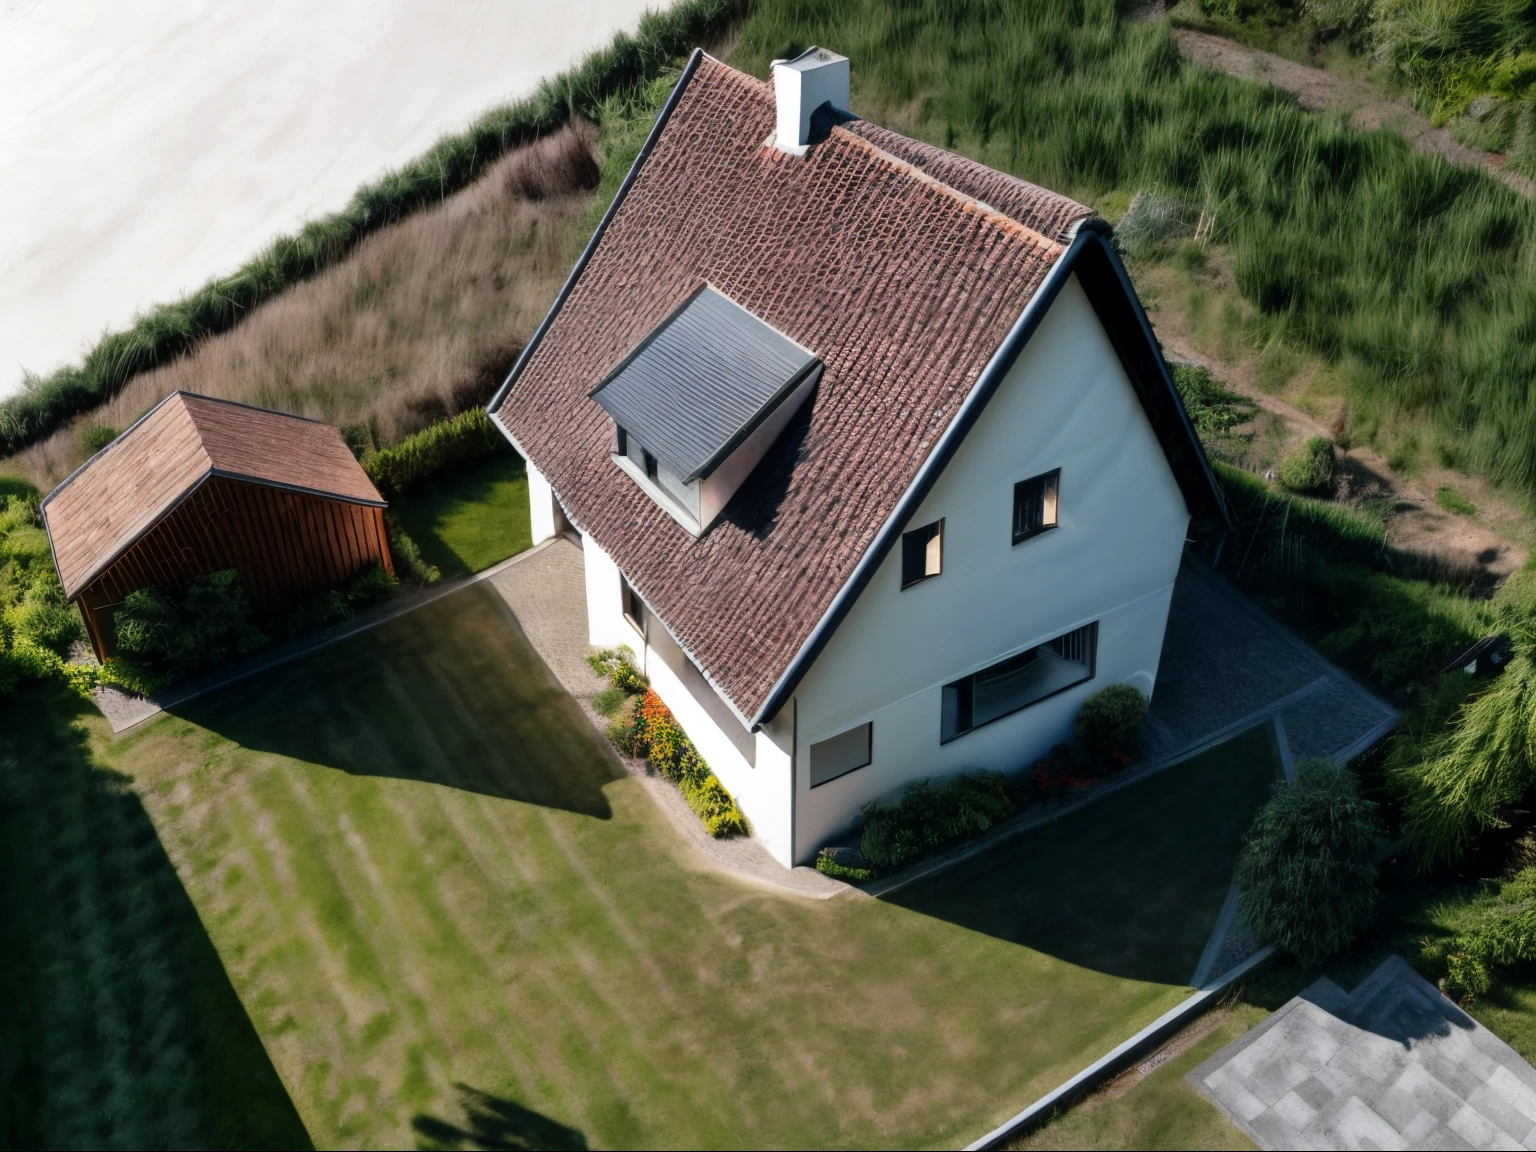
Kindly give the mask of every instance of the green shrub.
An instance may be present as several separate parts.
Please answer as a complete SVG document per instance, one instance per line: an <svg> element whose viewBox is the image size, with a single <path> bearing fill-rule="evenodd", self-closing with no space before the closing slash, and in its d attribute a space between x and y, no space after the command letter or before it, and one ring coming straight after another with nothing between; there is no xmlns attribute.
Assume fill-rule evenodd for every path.
<svg viewBox="0 0 1536 1152"><path fill-rule="evenodd" d="M1477 511L1476 505L1454 489L1447 487L1439 487L1434 494L1437 505L1452 513L1467 516L1475 516Z"/></svg>
<svg viewBox="0 0 1536 1152"><path fill-rule="evenodd" d="M1332 493L1337 475L1337 457L1333 443L1325 437L1310 438L1286 455L1278 470L1278 481L1288 490L1302 494L1319 495Z"/></svg>
<svg viewBox="0 0 1536 1152"><path fill-rule="evenodd" d="M289 637L298 635L324 625L351 619L361 610L389 599L399 593L400 581L385 570L381 564L374 564L356 573L342 588L329 590L312 598L270 623L269 628L274 636Z"/></svg>
<svg viewBox="0 0 1536 1152"><path fill-rule="evenodd" d="M386 531L392 557L398 570L405 574L405 578L418 585L425 587L441 581L441 573L437 566L427 563L416 544L393 513L386 513Z"/></svg>
<svg viewBox="0 0 1536 1152"><path fill-rule="evenodd" d="M498 450L509 450L504 439L483 410L476 408L429 426L393 447L363 457L361 465L385 499L393 499L417 486L435 473L482 458Z"/></svg>
<svg viewBox="0 0 1536 1152"><path fill-rule="evenodd" d="M1360 796L1358 779L1353 773L1324 760L1308 758L1297 763L1295 782L1277 784L1274 794L1257 815L1244 844L1237 872L1241 911L1260 939L1295 957L1305 967L1313 967L1351 945L1371 923L1377 901L1375 851L1378 829L1376 805Z"/></svg>
<svg viewBox="0 0 1536 1152"><path fill-rule="evenodd" d="M626 644L615 648L589 653L586 659L595 674L609 681L614 688L626 694L633 695L644 691L648 684L646 679L633 663L634 653Z"/></svg>
<svg viewBox="0 0 1536 1152"><path fill-rule="evenodd" d="M1137 688L1130 685L1111 685L1089 696L1082 704L1075 721L1075 736L1083 756L1089 763L1107 761L1115 752L1127 756L1134 751L1140 728L1148 710L1148 698Z"/></svg>
<svg viewBox="0 0 1536 1152"><path fill-rule="evenodd" d="M463 132L442 137L420 157L358 189L343 210L310 222L295 235L279 237L234 274L215 280L175 303L154 308L129 329L104 336L79 364L59 369L45 378L26 374L21 392L0 402L0 456L9 455L46 436L73 417L113 397L130 377L176 358L205 337L229 329L262 302L341 260L366 236L467 186L509 150L555 131L574 115L593 118L607 98L643 84L696 46L726 31L744 13L746 0L680 0L664 12L646 12L635 35L619 32L609 46L589 53L575 68L543 82L529 97L484 114Z"/></svg>
<svg viewBox="0 0 1536 1152"><path fill-rule="evenodd" d="M110 427L94 424L88 424L83 426L78 434L78 441L83 452L88 456L94 455L116 439L118 432Z"/></svg>
<svg viewBox="0 0 1536 1152"><path fill-rule="evenodd" d="M1012 813L1013 807L1000 774L983 772L972 776L961 776L945 786L934 788L925 780L910 785L897 805L885 808L873 801L863 809L865 822L859 849L871 866L886 874L920 858L979 836Z"/></svg>
<svg viewBox="0 0 1536 1152"><path fill-rule="evenodd" d="M599 692L592 700L594 710L601 716L611 719L615 717L619 711L630 700L630 695L621 689L614 687L609 687Z"/></svg>
<svg viewBox="0 0 1536 1152"><path fill-rule="evenodd" d="M857 885L867 884L876 878L876 872L869 867L858 849L847 847L825 847L819 851L815 864L816 870L833 878Z"/></svg>
<svg viewBox="0 0 1536 1152"><path fill-rule="evenodd" d="M1471 897L1444 900L1430 910L1430 918L1449 931L1421 938L1417 964L1442 980L1446 990L1466 1001L1492 992L1499 971L1536 960L1536 868L1525 867L1506 879L1485 880Z"/></svg>
<svg viewBox="0 0 1536 1152"><path fill-rule="evenodd" d="M76 607L65 599L62 587L52 569L40 566L29 586L17 602L4 611L17 636L64 656L68 654L73 642L84 637L83 622Z"/></svg>
<svg viewBox="0 0 1536 1152"><path fill-rule="evenodd" d="M155 675L177 678L191 674L259 648L268 637L252 623L249 597L239 573L232 569L197 577L181 592L152 587L132 591L113 615L118 653Z"/></svg>
<svg viewBox="0 0 1536 1152"><path fill-rule="evenodd" d="M1228 389L1203 366L1185 363L1170 363L1170 373L1196 432L1208 452L1221 457L1236 458L1244 453L1253 434L1239 434L1238 429L1253 420L1259 410L1256 403Z"/></svg>

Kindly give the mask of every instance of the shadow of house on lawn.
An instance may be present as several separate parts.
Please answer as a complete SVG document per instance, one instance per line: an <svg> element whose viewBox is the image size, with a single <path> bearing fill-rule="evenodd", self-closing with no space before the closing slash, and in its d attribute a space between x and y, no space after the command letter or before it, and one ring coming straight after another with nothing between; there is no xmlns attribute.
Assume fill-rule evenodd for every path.
<svg viewBox="0 0 1536 1152"><path fill-rule="evenodd" d="M97 765L78 720L90 706L58 683L43 683L6 702L0 734L0 994L0 1147L314 1147L137 795L120 776Z"/></svg>
<svg viewBox="0 0 1536 1152"><path fill-rule="evenodd" d="M549 1150L583 1152L589 1146L582 1132L565 1126L509 1100L501 1099L461 1083L455 1084L465 1116L462 1126L427 1115L413 1117L412 1125L421 1147L449 1149L522 1150Z"/></svg>
<svg viewBox="0 0 1536 1152"><path fill-rule="evenodd" d="M1266 722L1201 755L1125 787L1055 821L1017 835L928 879L919 880L882 898L889 902L1048 954L1078 966L1130 979L1182 986L1189 982L1227 898L1243 836L1282 769L1272 726Z"/></svg>
<svg viewBox="0 0 1536 1152"><path fill-rule="evenodd" d="M357 775L414 780L606 819L612 814L603 787L619 775L612 759L596 746L590 723L533 649L504 600L485 585L474 585L315 652L169 709L173 714L249 749L273 753Z"/></svg>

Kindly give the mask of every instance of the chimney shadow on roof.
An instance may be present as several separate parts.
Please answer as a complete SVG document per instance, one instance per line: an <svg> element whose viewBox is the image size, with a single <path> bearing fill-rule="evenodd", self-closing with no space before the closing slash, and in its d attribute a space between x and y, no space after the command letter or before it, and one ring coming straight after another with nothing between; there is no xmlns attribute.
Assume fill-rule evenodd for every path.
<svg viewBox="0 0 1536 1152"><path fill-rule="evenodd" d="M795 470L806 455L805 446L813 411L825 382L824 376L811 395L791 419L762 460L722 510L721 518L760 540L766 539L773 531L790 488Z"/></svg>
<svg viewBox="0 0 1536 1152"><path fill-rule="evenodd" d="M355 775L414 781L606 819L612 814L604 789L621 771L575 700L567 694L532 647L503 598L486 584L477 584L302 657L168 709L174 714L243 747Z"/></svg>

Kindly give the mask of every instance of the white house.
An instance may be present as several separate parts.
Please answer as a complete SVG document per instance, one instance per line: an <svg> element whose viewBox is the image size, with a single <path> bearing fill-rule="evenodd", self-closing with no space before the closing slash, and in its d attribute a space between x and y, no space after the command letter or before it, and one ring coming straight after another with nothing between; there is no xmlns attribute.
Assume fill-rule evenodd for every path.
<svg viewBox="0 0 1536 1152"><path fill-rule="evenodd" d="M1106 684L1130 683L1152 693L1176 570L1191 517L1221 521L1222 499L1103 223L1076 202L848 115L848 61L818 48L775 66L771 86L696 52L561 295L489 408L497 424L527 460L535 540L571 526L584 546L591 643L633 647L656 688L778 860L801 864L856 822L864 803L897 798L909 782L983 768L1017 773L1067 737L1081 700Z"/></svg>

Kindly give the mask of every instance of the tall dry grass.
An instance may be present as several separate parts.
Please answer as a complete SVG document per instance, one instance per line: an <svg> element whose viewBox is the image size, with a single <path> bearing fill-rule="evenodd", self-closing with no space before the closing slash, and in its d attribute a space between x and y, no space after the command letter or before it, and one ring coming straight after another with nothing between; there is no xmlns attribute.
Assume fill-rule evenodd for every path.
<svg viewBox="0 0 1536 1152"><path fill-rule="evenodd" d="M96 429L122 430L170 392L181 389L314 417L342 427L372 447L384 447L443 417L486 401L551 304L584 239L581 217L598 179L595 128L580 123L511 153L477 182L433 208L370 236L342 263L262 306L237 328L201 343L192 354L132 380L117 397L9 460L0 461L0 472L19 472L47 492L90 455Z"/></svg>

